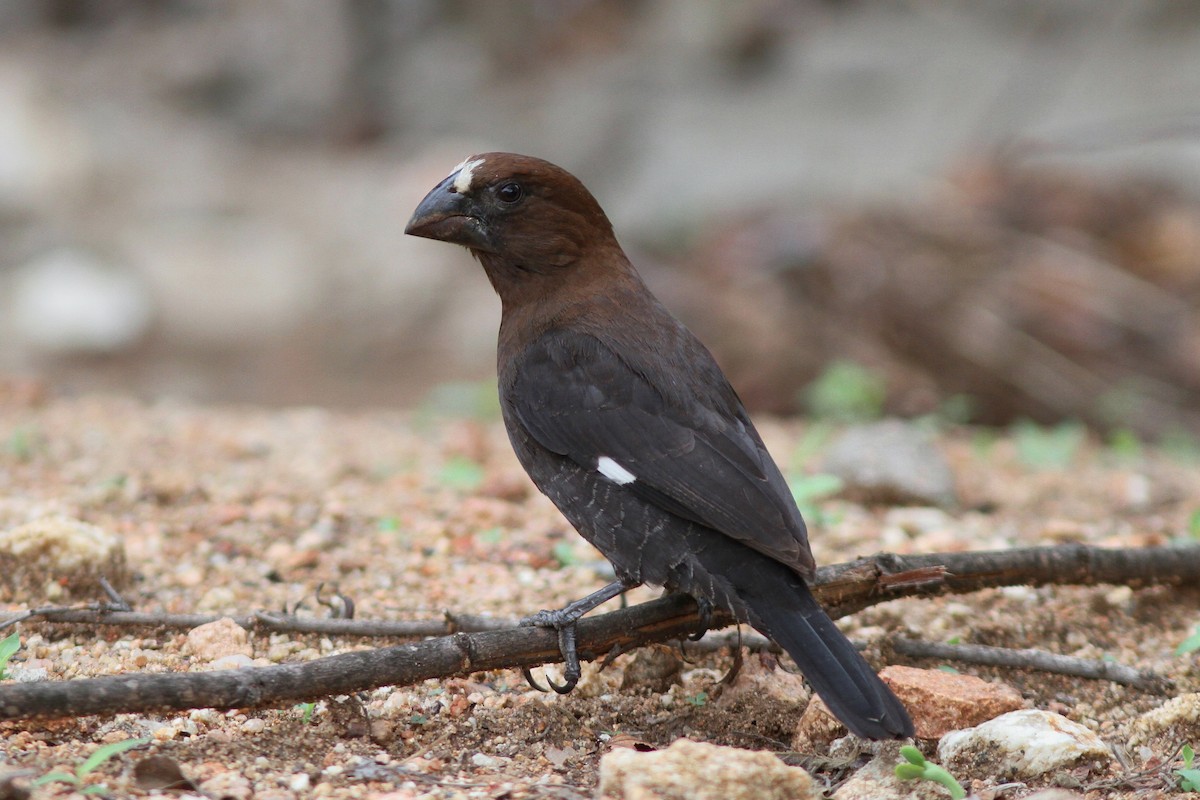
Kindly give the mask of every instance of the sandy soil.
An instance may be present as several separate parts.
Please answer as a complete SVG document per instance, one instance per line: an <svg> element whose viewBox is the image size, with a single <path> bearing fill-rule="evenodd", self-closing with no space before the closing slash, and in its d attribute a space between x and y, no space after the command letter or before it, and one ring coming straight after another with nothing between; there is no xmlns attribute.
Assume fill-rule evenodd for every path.
<svg viewBox="0 0 1200 800"><path fill-rule="evenodd" d="M511 616L560 605L607 581L606 564L527 483L492 412L447 415L444 408L350 413L313 409L213 408L108 396L59 397L31 383L0 382L0 531L52 513L78 518L121 537L133 578L123 593L138 611L239 613L304 605L304 613L323 614L313 595L322 582L354 599L358 618L436 618L446 609ZM299 708L0 724L0 771L74 769L99 743L146 735L153 744L111 760L90 777L120 795L141 795L130 766L151 753L169 756L211 796L265 797L590 797L600 757L615 744L636 740L663 747L678 736L786 753L803 704L787 708L712 700L732 657L719 653L684 660L681 684L668 688L623 679L635 655L625 655L568 697L530 691L518 673L505 671L370 692L361 701L321 700L307 721ZM1062 467L1035 466L1010 438L959 429L939 438L956 471L963 506L946 512L874 507L827 499L813 525L814 552L822 564L877 551L928 552L1074 542L1149 547L1187 536L1200 502L1200 469L1184 455L1118 452L1090 441ZM880 643L893 634L1046 650L1152 668L1177 681L1173 694L1200 690L1198 659L1172 652L1200 620L1200 592L1102 587L992 590L964 597L891 602L845 621L850 634ZM124 671L163 672L205 668L186 644L186 632L24 623L14 667L58 680ZM1181 735L1200 745L1197 727L1131 745L1134 722L1167 698L1100 682L1030 672L956 665L961 671L1014 685L1032 707L1054 710L1084 723L1121 750L1133 772L1171 753ZM279 634L251 636L253 657L263 663L297 660L364 646L369 642ZM818 469L819 454L801 422L765 421L760 427L785 469L801 473ZM854 764L831 764L822 752L788 755L836 784ZM72 598L29 596L0 604L0 613ZM1146 779L1091 796L1125 796L1163 784ZM639 589L630 600L650 599L656 592Z"/></svg>

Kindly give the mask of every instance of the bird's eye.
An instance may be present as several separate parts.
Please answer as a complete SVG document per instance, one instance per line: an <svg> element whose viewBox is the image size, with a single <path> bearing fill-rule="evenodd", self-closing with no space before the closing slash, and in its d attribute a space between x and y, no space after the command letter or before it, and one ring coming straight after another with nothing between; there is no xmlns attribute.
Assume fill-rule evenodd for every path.
<svg viewBox="0 0 1200 800"><path fill-rule="evenodd" d="M510 182L500 186L497 190L497 195L501 201L509 204L518 202L523 196L523 190L520 183Z"/></svg>

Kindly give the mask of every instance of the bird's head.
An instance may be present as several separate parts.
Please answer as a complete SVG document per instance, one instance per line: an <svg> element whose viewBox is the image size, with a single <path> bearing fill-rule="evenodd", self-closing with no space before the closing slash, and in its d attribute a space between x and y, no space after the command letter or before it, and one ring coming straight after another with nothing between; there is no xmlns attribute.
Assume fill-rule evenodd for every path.
<svg viewBox="0 0 1200 800"><path fill-rule="evenodd" d="M611 225L596 200L577 178L561 168L540 159L508 153L486 153L470 157L452 170L420 203L406 227L405 233L466 246L479 258L491 276L494 269L513 269L528 273L553 273L575 264L585 252L615 244Z"/></svg>

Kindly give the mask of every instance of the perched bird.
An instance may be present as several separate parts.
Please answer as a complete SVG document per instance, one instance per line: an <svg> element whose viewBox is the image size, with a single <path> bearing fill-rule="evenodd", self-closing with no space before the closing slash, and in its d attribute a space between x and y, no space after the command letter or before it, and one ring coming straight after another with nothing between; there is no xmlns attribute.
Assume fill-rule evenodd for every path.
<svg viewBox="0 0 1200 800"><path fill-rule="evenodd" d="M480 262L503 304L498 346L499 391L504 422L518 459L532 479L580 533L610 560L619 580L559 611L540 611L529 623L557 629L566 665L564 692L580 678L574 636L576 620L595 606L643 582L690 594L700 603L723 608L783 646L830 709L854 734L873 739L911 737L914 727L904 707L818 605L805 582L815 571L805 525L787 484L737 396L707 348L652 295L620 247L604 211L577 178L545 160L507 153L485 153L464 161L422 200L405 233L466 246Z"/></svg>

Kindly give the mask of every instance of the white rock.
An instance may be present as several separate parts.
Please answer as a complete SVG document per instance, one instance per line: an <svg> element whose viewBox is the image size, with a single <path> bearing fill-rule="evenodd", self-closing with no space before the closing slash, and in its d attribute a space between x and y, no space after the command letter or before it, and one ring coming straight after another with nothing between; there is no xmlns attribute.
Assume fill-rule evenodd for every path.
<svg viewBox="0 0 1200 800"><path fill-rule="evenodd" d="M128 580L125 551L119 538L96 526L66 516L51 516L0 532L0 596L31 593L43 591L46 586L65 588L79 593L96 590L101 576L116 588L121 588Z"/></svg>
<svg viewBox="0 0 1200 800"><path fill-rule="evenodd" d="M159 313L160 328L166 341L194 346L228 346L285 335L306 324L322 299L315 257L299 232L262 220L195 213L128 230L124 234L124 251L131 264L146 278Z"/></svg>
<svg viewBox="0 0 1200 800"><path fill-rule="evenodd" d="M954 473L947 459L931 440L930 436L911 423L893 419L850 427L829 446L823 461L823 468L845 481L847 492L862 499L877 502L948 506L956 505L957 495Z"/></svg>
<svg viewBox="0 0 1200 800"><path fill-rule="evenodd" d="M601 758L599 794L615 800L817 800L821 795L807 772L801 768L788 766L770 753L744 750L679 739L665 750L644 752L628 748L615 749Z"/></svg>
<svg viewBox="0 0 1200 800"><path fill-rule="evenodd" d="M1195 726L1200 720L1200 693L1187 693L1171 699L1159 707L1144 714L1133 722L1130 727L1130 743L1134 745L1144 745L1165 734L1174 734Z"/></svg>
<svg viewBox="0 0 1200 800"><path fill-rule="evenodd" d="M199 626L189 631L187 635L187 643L196 659L206 661L215 661L232 656L241 656L248 660L252 653L248 633L231 618L227 617Z"/></svg>
<svg viewBox="0 0 1200 800"><path fill-rule="evenodd" d="M55 92L49 90L35 70L20 65L18 59L7 58L0 62L0 208L13 208L25 211L48 209L57 203L77 196L91 174L93 163L85 134L64 105L54 99Z"/></svg>
<svg viewBox="0 0 1200 800"><path fill-rule="evenodd" d="M487 769L498 769L504 766L507 760L497 757L477 752L471 757L471 761L474 766Z"/></svg>
<svg viewBox="0 0 1200 800"><path fill-rule="evenodd" d="M10 308L14 335L35 348L56 353L105 353L119 350L136 342L146 331L151 321L152 307L146 288L135 275L109 266L87 252L65 248L50 252L18 269L13 279Z"/></svg>
<svg viewBox="0 0 1200 800"><path fill-rule="evenodd" d="M953 772L955 768L974 773L1031 778L1053 770L1068 767L1085 760L1101 762L1112 759L1111 751L1097 735L1087 728L1060 715L1040 710L1021 710L1005 714L975 727L949 733L942 737L938 746L938 759Z"/></svg>

